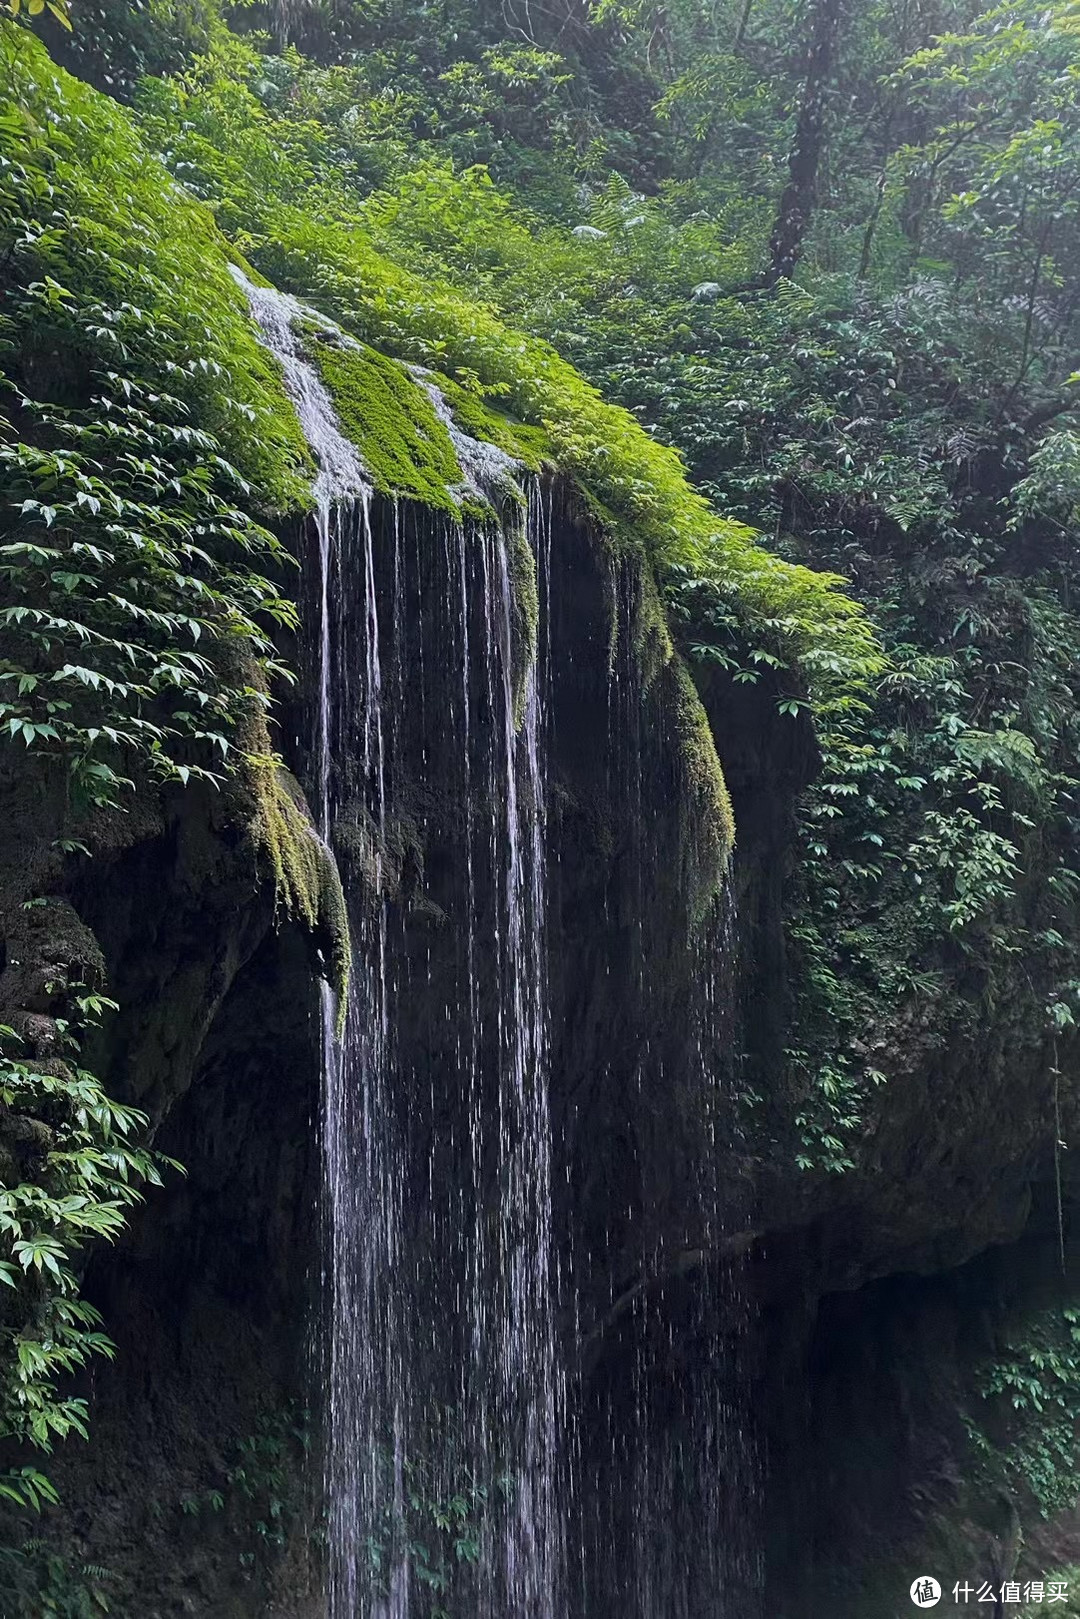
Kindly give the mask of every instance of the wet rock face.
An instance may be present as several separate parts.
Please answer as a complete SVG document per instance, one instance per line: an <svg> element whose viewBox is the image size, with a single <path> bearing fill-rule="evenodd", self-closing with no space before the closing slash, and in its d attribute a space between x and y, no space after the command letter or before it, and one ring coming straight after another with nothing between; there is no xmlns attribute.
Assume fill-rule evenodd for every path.
<svg viewBox="0 0 1080 1619"><path fill-rule="evenodd" d="M703 693L735 806L739 838L728 905L692 915L693 842L664 686L644 676L635 646L642 592L632 559L613 559L565 489L552 490L539 645L545 682L548 1027L557 1333L578 1460L565 1485L583 1572L567 1602L568 1615L702 1619L722 1584L750 1619L764 1547L770 1615L816 1619L835 1595L836 1544L875 1568L926 1529L917 1491L961 1455L928 1383L953 1355L957 1388L970 1362L967 1314L987 1281L866 1282L899 1270L947 1271L1021 1230L1032 1166L1003 1136L996 1164L914 1159L913 1112L899 1100L873 1178L808 1189L742 1136L729 1096L741 1081L765 1092L783 1053L788 991L782 924L791 799L816 766L811 738L764 690L717 682ZM322 1546L312 1532L316 1475L297 1432L318 1429L319 1160L320 1047L313 947L276 909L242 825L211 797L190 796L58 878L57 920L33 961L12 913L1 985L27 1020L54 1015L43 995L72 966L99 974L122 1007L91 1059L113 1094L150 1112L158 1145L188 1168L151 1196L116 1249L94 1254L86 1281L120 1350L93 1374L91 1445L57 1455L78 1555L116 1569L117 1613L321 1617ZM498 1022L490 969L503 871L480 835L465 865L466 837L500 809L480 765L496 711L477 707L465 742L460 691L485 635L477 597L451 622L446 604L462 600L459 542L439 516L376 501L372 515L378 614L395 711L386 733L387 813L376 827L361 791L341 793L332 838L360 927L382 897L395 1020L391 1110L408 1131L402 1240L431 1285L465 1262L456 1217L466 1176L469 1108L497 1109L489 1078ZM314 781L316 733L303 689L280 713L280 746L300 782ZM498 1166L481 1173L468 1212L498 1239ZM889 1410L887 1487L860 1471L880 1408ZM433 1388L453 1384L458 1352L448 1320L428 1361ZM725 1533L690 1566L685 1553L704 1496ZM31 1127L0 1124L5 1163L41 1149ZM263 1460L253 1495L236 1478L248 1440ZM718 1106L702 1109L702 1067L726 1077ZM282 1501L279 1546L257 1533L272 1500ZM943 1485L934 1510L972 1515ZM809 1493L799 1481L821 1475L830 1488Z"/></svg>
<svg viewBox="0 0 1080 1619"><path fill-rule="evenodd" d="M1053 1189L1038 1187L1029 1225L1020 1241L990 1247L963 1265L924 1275L901 1272L852 1290L815 1298L776 1297L760 1321L767 1350L760 1363L758 1392L767 1428L771 1496L765 1520L766 1610L791 1619L814 1619L824 1612L848 1619L902 1613L915 1574L933 1573L950 1597L954 1581L1037 1580L1077 1562L1076 1509L1041 1512L1017 1486L1026 1467L1038 1473L1040 1437L1035 1423L1019 1446L1012 1398L986 1399L987 1371L1033 1338L1041 1323L1060 1316L1063 1296L1075 1296L1080 1254L1068 1230L1062 1259ZM973 1427L1011 1458L1005 1481L972 1450Z"/></svg>
<svg viewBox="0 0 1080 1619"><path fill-rule="evenodd" d="M319 1351L311 1326L318 1281L316 1122L319 1023L306 941L292 928L266 937L234 976L199 1050L196 1078L174 1101L157 1132L156 1146L185 1164L186 1174L169 1174L115 1251L96 1253L86 1277L86 1294L99 1307L118 1346L116 1362L96 1372L91 1389L92 1442L58 1454L56 1473L70 1512L76 1554L112 1571L106 1588L113 1611L156 1619L189 1614L235 1619L258 1613L312 1619L318 1614L318 1548L309 1538L304 1437L314 1430L305 1409L307 1383Z"/></svg>
<svg viewBox="0 0 1080 1619"><path fill-rule="evenodd" d="M319 1038L311 947L275 910L246 835L212 800L190 799L126 846L84 864L70 886L73 912L95 940L119 1011L92 1057L113 1093L151 1113L158 1146L188 1168L151 1197L115 1250L94 1254L86 1284L120 1347L115 1364L94 1371L92 1444L57 1456L57 1477L73 1505L77 1555L116 1569L119 1612L301 1615L319 1581L319 1545L299 1532L311 1499L296 1495L283 1547L246 1563L248 1520L261 1509L222 1485L235 1468L235 1447L271 1413L308 1401L319 1354L312 1330L321 1260L318 1233ZM590 1480L577 1511L592 1512L602 1471L614 1465L613 1426L677 1432L694 1418L670 1393L703 1328L698 1278L707 1268L715 1195L695 1186L705 1136L684 1032L693 1020L698 959L690 945L685 818L676 738L669 733L663 687L643 680L634 643L641 585L632 562L613 563L565 492L552 494L545 633L549 1016L555 1238L560 1270L557 1327ZM461 646L447 648L444 602L460 590L455 549L430 515L375 503L374 528L386 667L400 681L398 717L388 731L389 800L382 836L348 800L333 830L340 865L362 909L383 885L390 970L397 999L393 1106L413 1124L412 1153L406 1165L413 1251L452 1251L454 1231L431 1224L432 1199L450 1209L462 1175L466 912L472 907L474 948L489 953L501 870L479 851L470 874L462 866L463 828L492 814L483 783L460 745ZM298 778L311 781L314 732L302 699L281 714L281 738ZM590 1527L597 1567L615 1567L635 1533L633 1511L618 1508ZM628 1412L624 1395L654 1365L662 1396ZM394 612L394 558L407 577L409 613ZM496 1007L475 1008L485 1041L495 1037ZM474 602L468 629L474 659L484 640ZM480 1191L495 1221L499 1190L492 1180ZM303 1458L291 1456L288 1471L303 1479ZM602 1584L592 1591L591 1612L601 1613ZM729 1059L732 1030L719 1029Z"/></svg>

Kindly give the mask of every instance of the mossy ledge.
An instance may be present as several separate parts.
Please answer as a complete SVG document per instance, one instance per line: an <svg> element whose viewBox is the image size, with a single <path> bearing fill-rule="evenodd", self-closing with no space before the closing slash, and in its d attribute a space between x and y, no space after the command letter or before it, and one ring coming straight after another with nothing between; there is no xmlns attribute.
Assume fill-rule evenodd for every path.
<svg viewBox="0 0 1080 1619"><path fill-rule="evenodd" d="M260 272L314 299L353 331L355 344L330 342L313 327L304 340L380 492L419 502L451 519L494 520L493 509L471 510L450 428L405 362L435 366L432 376L461 430L501 450L535 476L554 466L610 515L604 526L613 551L633 560L642 585L636 651L647 684L662 675L684 766L688 818L702 871L715 885L733 842L731 807L701 704L672 644L658 584L671 560L726 572L732 592L752 612L744 587L752 574L763 607L790 590L812 597L827 640L850 634L854 661L866 647L861 625L830 584L780 563L755 547L744 532L715 518L684 485L675 458L652 445L626 414L607 405L544 345L515 337L488 314L439 289L422 289L353 233L307 221L267 196L267 234L249 253ZM215 340L209 357L222 371L192 371L190 406L220 431L222 449L248 482L253 512L297 507L296 489L311 465L276 370L257 341L228 267L238 251L219 233L209 210L172 185L123 110L55 68L34 41L20 38L20 95L50 151L48 162L57 193L88 234L105 233L134 280L156 267L155 296L192 353L195 321L211 319ZM341 902L305 813L261 744L249 750L257 838L266 850L285 910L336 939L334 977L343 984L347 959L346 932L333 917ZM517 517L503 514L514 591L514 713L521 718L536 641L536 565ZM125 251L116 225L121 216L140 218L140 271ZM105 176L90 178L75 141L88 127ZM49 271L79 290L83 262L68 252ZM199 303L191 301L193 242L203 268ZM162 347L162 364L177 363Z"/></svg>
<svg viewBox="0 0 1080 1619"><path fill-rule="evenodd" d="M463 431L504 451L533 473L556 469L557 460L548 434L542 426L533 426L517 420L499 410L482 395L441 372L435 371L433 377L449 407L456 423Z"/></svg>

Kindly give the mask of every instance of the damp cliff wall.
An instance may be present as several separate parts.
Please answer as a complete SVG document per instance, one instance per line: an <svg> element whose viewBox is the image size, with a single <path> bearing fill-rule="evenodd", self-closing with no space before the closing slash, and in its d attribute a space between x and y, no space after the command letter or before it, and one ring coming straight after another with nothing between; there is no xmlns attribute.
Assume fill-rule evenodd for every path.
<svg viewBox="0 0 1080 1619"><path fill-rule="evenodd" d="M236 1447L274 1413L306 1411L317 1429L319 1230L320 1026L313 943L279 914L238 829L223 823L213 794L184 800L127 847L81 866L69 902L97 938L118 1012L93 1056L117 1095L151 1113L157 1146L187 1167L133 1217L130 1232L90 1261L84 1288L110 1325L119 1353L87 1382L94 1415L91 1444L58 1454L53 1470L71 1511L66 1541L80 1559L112 1569L117 1611L231 1613L319 1611L323 1557L308 1537L316 1487L292 1428L274 1436L289 1484L280 1486L286 1546L266 1548L255 1527L268 1506L235 1483ZM550 1022L556 1240L564 1270L558 1330L570 1356L583 1344L581 1409L602 1469L614 1420L631 1428L635 1417L609 1394L649 1376L636 1327L634 1290L645 1276L658 1338L648 1357L694 1313L693 1291L713 1260L686 1186L700 1155L699 1122L685 1090L684 1028L700 964L689 942L679 744L665 720L662 691L642 692L629 635L642 589L631 565L616 568L570 485L550 482ZM462 1041L460 983L468 878L461 855L463 821L491 813L481 796L469 803L446 718L447 668L431 656L439 641L417 611L408 641L414 684L397 743L403 760L392 809L398 865L387 875L393 970L406 986L396 1071L412 1089L394 1103L420 1122L417 1170L455 1186ZM410 579L406 614L452 594L455 533L424 509L376 501L371 517L382 592L392 590L392 558ZM621 1610L616 1588L593 1590L588 1611ZM290 761L304 778L311 762L302 747Z"/></svg>

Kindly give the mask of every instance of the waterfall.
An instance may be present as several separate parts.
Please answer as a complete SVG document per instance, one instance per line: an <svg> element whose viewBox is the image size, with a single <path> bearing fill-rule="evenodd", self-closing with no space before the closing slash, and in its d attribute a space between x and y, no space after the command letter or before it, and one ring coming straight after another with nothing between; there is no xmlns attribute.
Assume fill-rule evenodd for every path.
<svg viewBox="0 0 1080 1619"><path fill-rule="evenodd" d="M309 785L320 835L334 848L346 892L353 943L352 982L344 1019L324 987L321 1145L325 1320L322 1349L327 1619L425 1619L434 1602L463 1619L750 1619L756 1575L732 1507L753 1496L752 1449L728 1397L740 1315L739 1281L710 1262L721 1228L720 1143L730 1131L723 1082L735 1041L730 937L693 946L672 835L669 738L634 654L636 599L631 577L614 580L610 668L600 644L599 753L584 768L627 841L595 925L632 1037L611 1070L637 1139L639 1186L591 1251L578 1250L568 1146L552 1113L552 891L549 762L557 704L572 715L581 696L573 657L552 661L553 614L561 614L560 645L571 646L582 607L571 579L553 607L551 489L454 425L432 375L411 370L451 435L469 508L488 502L489 520L457 519L373 497L362 464L296 334L315 321L335 343L353 340L302 304L236 273L266 344L278 359L317 467L303 566ZM647 1181L669 1138L679 1183L668 1200ZM723 906L711 925L731 929ZM564 1357L578 1345L573 1378Z"/></svg>
<svg viewBox="0 0 1080 1619"><path fill-rule="evenodd" d="M322 1143L326 1269L323 1288L328 1301L324 1482L328 1519L330 1616L358 1614L362 1583L364 1507L371 1498L372 1446L364 1414L385 1385L400 1389L399 1369L385 1361L392 1334L379 1346L369 1330L375 1272L391 1270L397 1257L395 1203L378 1195L394 1175L393 1148L375 1124L384 1110L389 1038L386 986L386 939L383 909L350 906L355 942L351 994L341 1029L333 992L325 982L321 989L323 1066ZM356 449L342 434L330 395L302 351L295 329L301 318L327 324L293 297L256 285L236 267L232 268L266 344L276 358L317 468L314 483L315 587L314 680L316 707L312 750L317 825L329 845L340 806L358 793L369 805L377 831L386 821L379 634L371 520L371 488ZM379 837L375 837L373 891L379 893ZM359 621L345 609L359 592Z"/></svg>
<svg viewBox="0 0 1080 1619"><path fill-rule="evenodd" d="M501 996L500 1173L506 1180L500 1285L497 1422L500 1433L516 1435L505 1541L506 1597L513 1611L531 1619L562 1619L556 1603L558 1539L554 1470L558 1400L552 1278L551 1172L546 977L546 869L542 670L535 664L528 670L521 734L515 735L512 683L511 594L507 549L501 544L495 550L496 577L492 582L485 565L485 597L499 649L503 756L506 763L505 850L505 906L497 944L504 990ZM533 554L542 547L539 503L534 495L527 510Z"/></svg>
<svg viewBox="0 0 1080 1619"><path fill-rule="evenodd" d="M547 555L543 504L533 488L523 500L509 481L517 464L458 430L429 374L413 371L449 431L462 468L462 491L472 496L510 496L502 522L407 524L388 502L377 525L363 468L295 334L314 312L236 272L266 344L277 358L318 468L305 591L312 703L310 769L320 833L338 852L353 935L353 981L341 1031L331 992L324 989L322 1145L327 1306L324 1481L328 1520L327 1619L407 1619L447 1573L433 1548L441 1516L458 1514L450 1556L463 1562L477 1619L562 1619L560 1533L555 1473L562 1392L555 1335L546 976L546 748L543 665L522 656L518 578L522 539L536 567ZM413 959L403 897L408 850L435 837L425 799L456 778L466 817L453 855L466 867L452 920L461 942L447 984L435 983L439 965ZM441 1001L444 1014L419 1052L410 1019ZM441 1062L452 1035L452 1068Z"/></svg>

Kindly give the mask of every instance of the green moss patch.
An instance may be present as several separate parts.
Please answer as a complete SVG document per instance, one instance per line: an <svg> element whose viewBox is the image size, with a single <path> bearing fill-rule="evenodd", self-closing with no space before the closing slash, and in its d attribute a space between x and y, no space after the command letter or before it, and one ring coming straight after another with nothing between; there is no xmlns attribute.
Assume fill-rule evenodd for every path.
<svg viewBox="0 0 1080 1619"><path fill-rule="evenodd" d="M691 676L679 655L674 652L665 672L666 699L672 718L681 775L684 848L691 868L691 893L696 909L702 910L719 888L735 839L734 812L707 715Z"/></svg>
<svg viewBox="0 0 1080 1619"><path fill-rule="evenodd" d="M434 379L449 406L456 424L473 438L492 444L522 463L529 471L537 473L556 464L548 433L542 428L517 421L497 409L479 395L443 374L435 373Z"/></svg>
<svg viewBox="0 0 1080 1619"><path fill-rule="evenodd" d="M539 596L536 561L523 526L515 524L508 538L508 554L512 605L511 644L513 715L515 729L519 729L524 717L528 676L535 664L538 641L539 611Z"/></svg>
<svg viewBox="0 0 1080 1619"><path fill-rule="evenodd" d="M431 400L403 365L364 345L353 347L314 338L308 344L310 356L331 395L344 432L356 446L379 492L402 496L457 514L461 506L452 492L462 484L463 477L447 427L437 416Z"/></svg>

